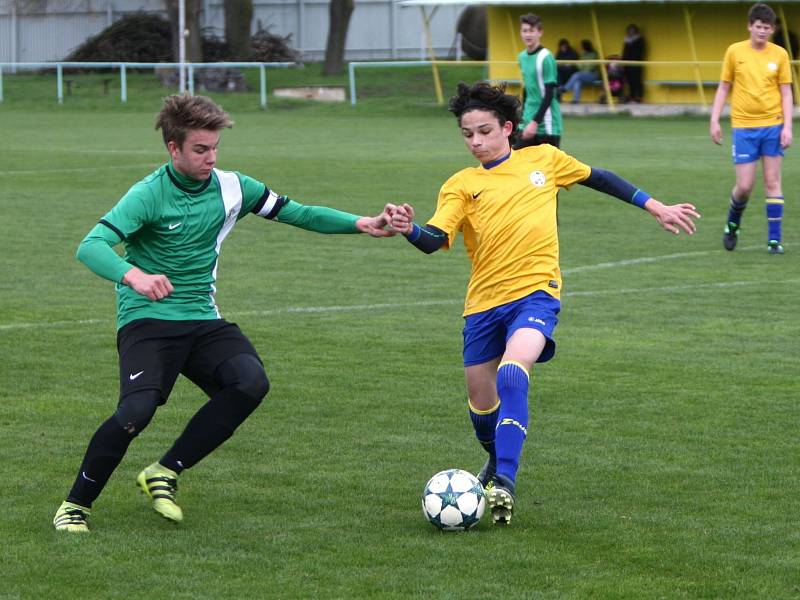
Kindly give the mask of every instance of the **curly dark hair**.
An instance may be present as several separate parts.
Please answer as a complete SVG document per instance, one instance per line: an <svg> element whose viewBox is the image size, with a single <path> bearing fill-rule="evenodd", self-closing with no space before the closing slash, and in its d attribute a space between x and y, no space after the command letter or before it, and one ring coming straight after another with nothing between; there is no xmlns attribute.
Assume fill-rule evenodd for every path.
<svg viewBox="0 0 800 600"><path fill-rule="evenodd" d="M751 26L757 20L759 20L774 27L777 19L775 12L771 7L764 3L759 2L753 5L750 9L748 15L748 21Z"/></svg>
<svg viewBox="0 0 800 600"><path fill-rule="evenodd" d="M494 85L484 82L478 82L471 86L461 81L457 88L457 94L449 100L449 111L455 115L460 126L463 114L472 110L483 110L491 112L496 116L501 127L509 120L512 124L511 143L514 143L521 116L521 106L518 98L505 92L505 85Z"/></svg>

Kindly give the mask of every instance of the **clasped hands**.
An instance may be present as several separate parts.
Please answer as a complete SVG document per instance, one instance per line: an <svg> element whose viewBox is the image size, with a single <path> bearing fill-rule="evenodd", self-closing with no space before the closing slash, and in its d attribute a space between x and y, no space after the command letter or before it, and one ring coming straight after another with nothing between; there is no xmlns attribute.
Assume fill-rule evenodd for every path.
<svg viewBox="0 0 800 600"><path fill-rule="evenodd" d="M409 204L397 205L387 203L380 214L374 217L361 217L356 222L356 226L362 233L366 233L373 237L391 237L398 233L405 234L410 233L413 227L412 223L414 215L414 210Z"/></svg>

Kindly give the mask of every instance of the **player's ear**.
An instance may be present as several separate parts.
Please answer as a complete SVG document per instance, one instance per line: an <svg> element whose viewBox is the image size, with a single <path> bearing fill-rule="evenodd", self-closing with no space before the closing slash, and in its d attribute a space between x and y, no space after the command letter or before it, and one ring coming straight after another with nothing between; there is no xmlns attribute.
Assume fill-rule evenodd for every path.
<svg viewBox="0 0 800 600"><path fill-rule="evenodd" d="M180 148L178 144L173 140L167 141L167 148L170 155L174 158L180 152Z"/></svg>
<svg viewBox="0 0 800 600"><path fill-rule="evenodd" d="M510 120L506 120L502 127L503 134L507 137L510 136L513 130L513 124Z"/></svg>

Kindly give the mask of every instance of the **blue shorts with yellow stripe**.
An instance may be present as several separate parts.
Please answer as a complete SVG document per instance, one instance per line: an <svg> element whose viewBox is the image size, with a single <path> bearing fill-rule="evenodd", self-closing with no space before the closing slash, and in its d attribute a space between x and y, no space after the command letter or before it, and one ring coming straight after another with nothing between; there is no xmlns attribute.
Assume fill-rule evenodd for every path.
<svg viewBox="0 0 800 600"><path fill-rule="evenodd" d="M544 291L537 291L524 298L477 313L466 316L463 332L463 362L465 367L487 362L503 355L507 342L516 330L524 328L540 330L546 339L546 344L537 362L546 362L554 356L556 345L552 335L558 321L557 316L560 310L560 301Z"/></svg>
<svg viewBox="0 0 800 600"><path fill-rule="evenodd" d="M780 143L780 136L784 125L776 125L766 127L732 128L732 156L734 164L744 164L756 161L763 156L773 157L785 155Z"/></svg>

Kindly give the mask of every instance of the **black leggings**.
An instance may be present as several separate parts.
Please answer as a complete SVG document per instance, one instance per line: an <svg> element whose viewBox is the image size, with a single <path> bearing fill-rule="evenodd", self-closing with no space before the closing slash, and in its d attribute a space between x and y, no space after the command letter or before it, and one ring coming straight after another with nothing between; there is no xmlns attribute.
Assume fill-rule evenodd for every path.
<svg viewBox="0 0 800 600"><path fill-rule="evenodd" d="M160 461L162 465L177 472L194 465L229 438L235 430L257 407L269 391L269 381L260 360L254 354L239 354L225 361L217 367L213 377L220 389L194 415L179 438ZM91 439L75 481L67 500L88 508L99 495L113 472L122 459L130 443L150 422L162 400L159 390L149 389L131 393L120 400L116 412L99 427Z"/></svg>

